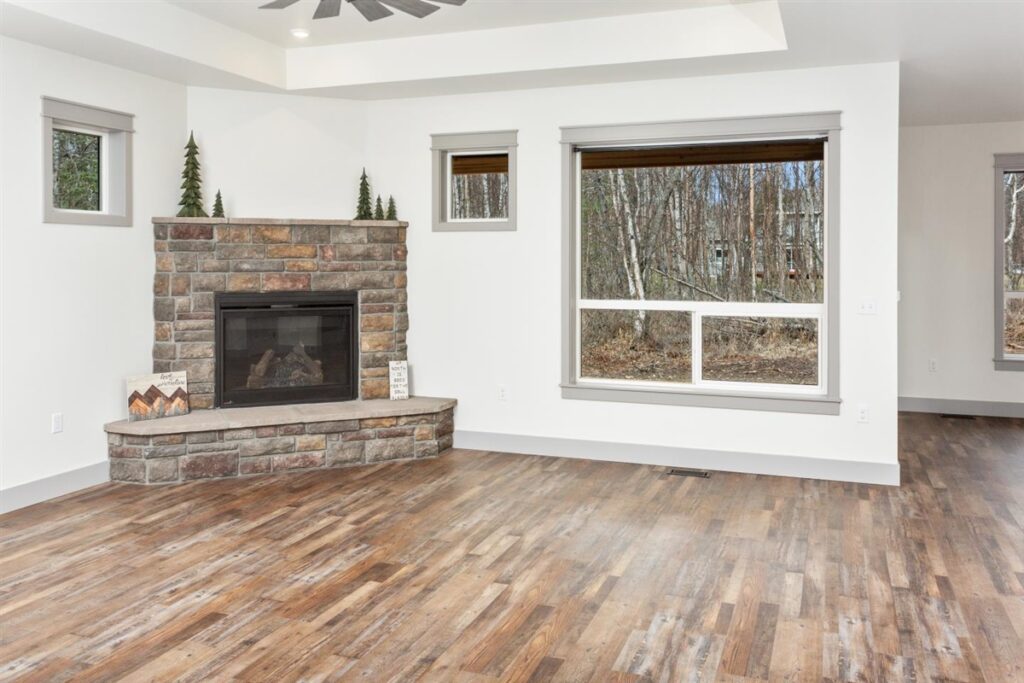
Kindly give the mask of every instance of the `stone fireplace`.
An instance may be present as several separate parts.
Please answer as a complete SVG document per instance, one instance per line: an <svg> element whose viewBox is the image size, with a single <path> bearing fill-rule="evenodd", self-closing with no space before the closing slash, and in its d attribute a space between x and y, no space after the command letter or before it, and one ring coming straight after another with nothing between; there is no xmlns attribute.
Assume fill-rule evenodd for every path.
<svg viewBox="0 0 1024 683"><path fill-rule="evenodd" d="M389 402L388 361L406 360L408 319L405 239L407 224L395 221L155 218L155 246L153 371L187 371L191 414L136 422L121 421L107 424L111 480L152 484L289 471L313 470L435 456L452 446L455 400L421 397Z"/></svg>
<svg viewBox="0 0 1024 683"><path fill-rule="evenodd" d="M218 293L243 294L350 292L355 293L358 323L358 399L386 398L388 394L388 361L407 359L406 332L408 328L405 223L394 221L338 221L243 219L167 219L154 219L156 255L153 372L187 370L192 410L216 407L216 301Z"/></svg>

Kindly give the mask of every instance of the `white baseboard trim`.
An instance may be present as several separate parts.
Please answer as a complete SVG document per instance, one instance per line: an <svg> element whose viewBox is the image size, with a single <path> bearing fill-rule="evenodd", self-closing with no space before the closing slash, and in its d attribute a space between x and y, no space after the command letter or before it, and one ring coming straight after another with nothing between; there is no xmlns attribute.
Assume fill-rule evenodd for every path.
<svg viewBox="0 0 1024 683"><path fill-rule="evenodd" d="M8 512L65 495L86 488L109 481L109 462L105 460L98 463L5 489L0 489L0 514Z"/></svg>
<svg viewBox="0 0 1024 683"><path fill-rule="evenodd" d="M563 438L467 431L455 431L454 446L459 448L607 461L713 470L742 473L829 480L898 486L900 482L900 467L898 463L859 462L805 457L722 451L704 449L592 441Z"/></svg>
<svg viewBox="0 0 1024 683"><path fill-rule="evenodd" d="M1024 403L947 399L942 399L911 397L900 397L898 401L899 411L992 417L1024 418Z"/></svg>

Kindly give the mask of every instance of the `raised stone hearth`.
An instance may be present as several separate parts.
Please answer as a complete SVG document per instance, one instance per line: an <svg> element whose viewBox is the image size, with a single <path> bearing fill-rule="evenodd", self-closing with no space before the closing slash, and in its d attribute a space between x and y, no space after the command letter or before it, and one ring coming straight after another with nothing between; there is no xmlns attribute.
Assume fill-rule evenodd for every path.
<svg viewBox="0 0 1024 683"><path fill-rule="evenodd" d="M153 218L156 255L153 372L187 370L191 409L214 408L215 354L214 294L221 291L235 293L353 291L359 293L359 397L365 400L388 397L388 361L407 359L406 333L408 329L406 258L406 222L390 221L308 220L251 218Z"/></svg>
<svg viewBox="0 0 1024 683"><path fill-rule="evenodd" d="M186 416L131 422L125 420L105 425L108 435L111 481L153 484L290 471L314 470L435 456L452 446L454 400L422 397L400 401L377 400L283 406L251 407L194 412Z"/></svg>

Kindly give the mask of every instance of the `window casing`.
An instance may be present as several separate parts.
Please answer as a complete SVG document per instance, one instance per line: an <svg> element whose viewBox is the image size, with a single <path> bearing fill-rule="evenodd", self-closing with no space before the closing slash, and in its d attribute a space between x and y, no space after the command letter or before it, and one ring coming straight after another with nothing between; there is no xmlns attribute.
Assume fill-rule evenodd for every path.
<svg viewBox="0 0 1024 683"><path fill-rule="evenodd" d="M994 264L995 297L994 364L996 370L1024 371L1024 154L995 154L994 173L995 260Z"/></svg>
<svg viewBox="0 0 1024 683"><path fill-rule="evenodd" d="M433 226L434 231L511 231L516 229L516 163L517 131L498 131L477 133L439 134L432 136Z"/></svg>
<svg viewBox="0 0 1024 683"><path fill-rule="evenodd" d="M48 223L127 226L132 225L132 115L51 98L45 96L42 100L43 127L43 220ZM68 173L68 165L77 166L78 177ZM72 179L76 186L72 191L63 185Z"/></svg>
<svg viewBox="0 0 1024 683"><path fill-rule="evenodd" d="M838 340L838 206L839 114L821 114L563 129L563 397L570 398L834 414L839 411ZM692 163L756 163L778 158L779 150L789 146L796 158L807 153L800 145L819 148L822 187L820 213L823 246L821 285L814 297L795 304L779 300L719 300L715 293L692 288L693 297L638 298L632 290L626 298L590 298L583 278L583 168L611 168L615 163L638 168L650 164L650 158L667 155L656 163L668 166L686 166ZM588 337L598 315L619 316L617 325L624 326L624 314L641 312L655 328L677 330L669 345L677 343L676 358L690 356L688 376L684 363L646 376L603 376L594 370L602 365L589 356ZM751 380L723 361L723 354L702 347L742 337L744 328L796 330L802 345L814 347L815 358L775 382L770 368ZM720 275L744 245L733 245L725 235L710 236L706 250L707 272ZM777 244L781 267L790 269L789 278L799 259L791 243ZM639 157L630 159L630 149Z"/></svg>

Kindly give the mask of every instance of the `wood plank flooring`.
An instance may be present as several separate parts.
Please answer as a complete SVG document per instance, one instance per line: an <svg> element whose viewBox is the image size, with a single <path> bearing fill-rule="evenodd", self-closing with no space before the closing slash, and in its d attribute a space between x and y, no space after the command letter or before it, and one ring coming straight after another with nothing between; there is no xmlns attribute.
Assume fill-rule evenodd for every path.
<svg viewBox="0 0 1024 683"><path fill-rule="evenodd" d="M0 679L24 681L492 681L1024 681L1024 420L965 419L909 414L901 416L902 488L715 473L708 480L665 476L661 468L456 450L440 459L356 469L146 488L112 483L0 517Z"/></svg>

